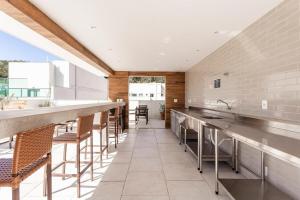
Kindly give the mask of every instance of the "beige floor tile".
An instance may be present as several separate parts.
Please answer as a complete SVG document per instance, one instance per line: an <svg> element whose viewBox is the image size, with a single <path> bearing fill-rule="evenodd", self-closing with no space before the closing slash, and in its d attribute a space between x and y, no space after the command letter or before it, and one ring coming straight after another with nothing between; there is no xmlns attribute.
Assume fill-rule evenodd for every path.
<svg viewBox="0 0 300 200"><path fill-rule="evenodd" d="M122 196L121 200L169 200L169 196Z"/></svg>
<svg viewBox="0 0 300 200"><path fill-rule="evenodd" d="M166 185L163 174L160 172L129 172L126 180L125 185L123 192L123 195L166 195L168 194Z"/></svg>
<svg viewBox="0 0 300 200"><path fill-rule="evenodd" d="M89 199L90 200L116 200L121 198L122 192L124 186L124 182L101 182L96 188L93 194Z"/></svg>
<svg viewBox="0 0 300 200"><path fill-rule="evenodd" d="M133 158L159 158L159 151L155 148L147 147L149 148L136 148L133 153Z"/></svg>
<svg viewBox="0 0 300 200"><path fill-rule="evenodd" d="M183 146L182 146L177 143L173 144L158 144L159 151L164 152L183 152L184 150Z"/></svg>
<svg viewBox="0 0 300 200"><path fill-rule="evenodd" d="M109 165L107 170L104 175L102 180L105 181L125 181L129 166L129 164L113 163Z"/></svg>
<svg viewBox="0 0 300 200"><path fill-rule="evenodd" d="M161 152L160 154L162 161L163 164L186 163L192 162L190 155L186 152Z"/></svg>
<svg viewBox="0 0 300 200"><path fill-rule="evenodd" d="M205 181L168 181L167 184L170 197L170 199L175 200L213 200L215 199L215 195L211 193L210 189L208 185Z"/></svg>
<svg viewBox="0 0 300 200"><path fill-rule="evenodd" d="M156 143L151 144L153 143L136 143L134 147L135 149L146 148L158 148Z"/></svg>
<svg viewBox="0 0 300 200"><path fill-rule="evenodd" d="M173 135L169 134L155 134L156 139L158 143L165 143L178 144L179 142L177 138Z"/></svg>
<svg viewBox="0 0 300 200"><path fill-rule="evenodd" d="M202 176L197 169L195 165L193 165L185 163L179 163L175 164L164 164L163 167L164 173L167 180L203 180L203 178Z"/></svg>
<svg viewBox="0 0 300 200"><path fill-rule="evenodd" d="M130 163L132 156L132 152L117 152L117 153L113 159L112 162L115 163Z"/></svg>
<svg viewBox="0 0 300 200"><path fill-rule="evenodd" d="M162 167L161 162L159 158L133 158L130 166L129 171L162 171Z"/></svg>

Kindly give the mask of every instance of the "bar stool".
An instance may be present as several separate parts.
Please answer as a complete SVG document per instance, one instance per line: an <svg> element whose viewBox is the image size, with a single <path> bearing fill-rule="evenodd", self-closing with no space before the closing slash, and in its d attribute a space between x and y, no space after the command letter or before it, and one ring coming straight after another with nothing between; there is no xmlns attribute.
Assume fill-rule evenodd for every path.
<svg viewBox="0 0 300 200"><path fill-rule="evenodd" d="M109 139L108 132L108 111L103 111L105 112L101 112L100 119L100 124L94 124L93 129L95 130L99 130L100 136L100 146L99 144L100 152L99 150L100 156L100 163L102 167L102 156L104 151L106 150L107 159L108 157ZM106 143L107 144L103 145L103 133L102 131L105 127L106 129L105 133L106 135Z"/></svg>
<svg viewBox="0 0 300 200"><path fill-rule="evenodd" d="M123 121L123 106L120 106L119 109L119 117L118 121L119 119L120 132L122 135L123 131L123 124L124 126Z"/></svg>
<svg viewBox="0 0 300 200"><path fill-rule="evenodd" d="M51 167L51 152L54 129L54 124L49 125L45 126L31 130L18 133L16 137L15 149L14 150L13 158L0 158L0 187L12 187L12 199L16 200L20 199L19 191L20 183L39 169L45 165L46 165L46 185L48 193L47 199L50 200L52 199L52 190Z"/></svg>
<svg viewBox="0 0 300 200"><path fill-rule="evenodd" d="M62 173L52 173L53 176L59 176L64 178L67 177L76 177L77 179L77 195L79 199L80 197L80 181L81 177L88 168L90 168L91 178L92 182L93 180L93 128L93 124L94 114L86 116L82 116L77 119L77 130L75 133L67 132L58 136L53 139L53 143L56 144L64 144L64 146L63 161L52 169L52 171L54 171L61 166L63 167L62 169ZM83 148L80 148L81 141L82 142L87 140L90 139L90 161L81 161L80 159L80 155L81 151ZM67 149L67 144L76 144L76 161L70 161L66 159ZM75 174L66 174L65 172L66 164L69 163L76 163L77 173ZM86 164L85 168L81 170L80 167L81 169L80 163L84 163ZM84 148L86 149L86 145Z"/></svg>
<svg viewBox="0 0 300 200"><path fill-rule="evenodd" d="M109 138L114 138L115 140L115 148L117 148L118 141L119 125L119 115L120 109L121 108L117 107L116 108L111 110L112 115L109 115L108 128L108 129L113 131L114 132L113 136L109 136Z"/></svg>

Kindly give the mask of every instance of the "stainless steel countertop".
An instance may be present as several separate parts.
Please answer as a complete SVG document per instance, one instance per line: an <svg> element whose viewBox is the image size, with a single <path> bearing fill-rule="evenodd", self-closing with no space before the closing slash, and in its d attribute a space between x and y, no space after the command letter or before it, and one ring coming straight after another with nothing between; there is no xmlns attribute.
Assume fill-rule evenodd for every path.
<svg viewBox="0 0 300 200"><path fill-rule="evenodd" d="M242 122L235 120L227 118L221 119L206 119L202 117L203 115L198 111L186 109L172 109L170 110L184 115L200 121L203 123L211 124L219 129L225 134L236 139L241 142L251 146L259 150L271 155L275 157L291 164L297 167L300 167L300 140L289 137L268 132L248 125Z"/></svg>
<svg viewBox="0 0 300 200"><path fill-rule="evenodd" d="M104 102L106 103L85 104L64 106L60 106L43 108L32 109L20 110L5 110L0 112L0 139L7 137L12 136L21 131L23 131L38 127L44 125L52 123L58 123L69 120L76 119L78 116L91 114L103 111L114 108L118 106L122 106L126 104L123 102Z"/></svg>

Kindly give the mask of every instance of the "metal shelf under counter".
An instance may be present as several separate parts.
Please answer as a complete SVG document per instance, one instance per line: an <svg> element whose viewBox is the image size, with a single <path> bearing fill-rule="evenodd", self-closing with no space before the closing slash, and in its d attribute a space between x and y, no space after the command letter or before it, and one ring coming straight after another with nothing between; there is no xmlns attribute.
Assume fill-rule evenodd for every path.
<svg viewBox="0 0 300 200"><path fill-rule="evenodd" d="M208 140L205 140L204 144L202 159L204 161L214 161L215 159L214 145ZM198 141L196 140L187 140L186 145L187 143L187 148L197 159L198 155ZM225 151L219 150L219 161L228 161L230 162L232 158L230 154L226 153Z"/></svg>
<svg viewBox="0 0 300 200"><path fill-rule="evenodd" d="M218 181L224 188L226 192L230 197L231 199L236 200L292 200L292 198L287 195L279 190L271 184L264 180L260 179L224 179L220 178Z"/></svg>

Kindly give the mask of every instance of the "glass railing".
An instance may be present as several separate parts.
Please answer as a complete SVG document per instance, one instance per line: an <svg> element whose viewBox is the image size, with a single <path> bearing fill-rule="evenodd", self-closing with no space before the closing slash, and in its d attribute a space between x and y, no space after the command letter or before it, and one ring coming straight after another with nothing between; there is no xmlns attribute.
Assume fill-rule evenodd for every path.
<svg viewBox="0 0 300 200"><path fill-rule="evenodd" d="M11 96L18 98L26 98L26 97L31 98L38 97L36 98L43 97L50 97L51 93L51 89L49 88L28 88L28 80L24 78L0 78L0 97L4 97Z"/></svg>
<svg viewBox="0 0 300 200"><path fill-rule="evenodd" d="M0 88L0 96L4 97L11 96L19 98L23 98L30 97L28 98L41 97L50 97L51 91L51 89L49 88Z"/></svg>

